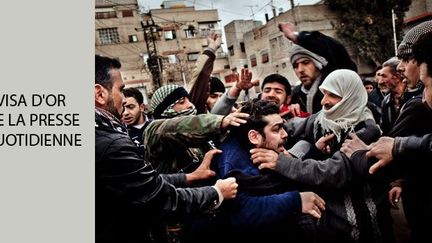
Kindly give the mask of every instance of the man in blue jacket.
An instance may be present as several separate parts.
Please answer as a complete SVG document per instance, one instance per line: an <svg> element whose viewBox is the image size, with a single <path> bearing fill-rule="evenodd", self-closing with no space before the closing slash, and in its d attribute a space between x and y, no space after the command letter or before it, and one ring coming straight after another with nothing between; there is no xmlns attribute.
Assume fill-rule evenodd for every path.
<svg viewBox="0 0 432 243"><path fill-rule="evenodd" d="M262 239L271 242L291 240L302 240L306 242L310 239L302 232L297 221L301 213L309 214L319 219L325 203L318 195L312 192L298 192L297 185L270 171L260 172L251 160L249 150L253 148L267 148L280 152L284 151L283 145L287 136L283 127L284 121L279 114L279 108L274 102L263 100L247 102L240 110L250 115L246 123L238 127L233 127L228 136L220 146L223 152L216 160L217 174L220 178L235 177L239 185L239 192L238 197L223 209L226 214L228 227L225 232L236 239L249 239L253 240Z"/></svg>

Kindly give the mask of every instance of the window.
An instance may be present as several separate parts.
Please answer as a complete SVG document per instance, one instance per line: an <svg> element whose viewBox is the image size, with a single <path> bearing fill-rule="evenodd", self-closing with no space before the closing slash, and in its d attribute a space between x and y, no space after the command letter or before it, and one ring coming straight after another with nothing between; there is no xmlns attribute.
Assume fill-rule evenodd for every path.
<svg viewBox="0 0 432 243"><path fill-rule="evenodd" d="M196 61L198 58L200 54L199 52L192 52L187 54L188 61Z"/></svg>
<svg viewBox="0 0 432 243"><path fill-rule="evenodd" d="M275 50L276 48L277 46L278 48L277 42L277 38L272 38L274 39L270 39L270 43L271 49Z"/></svg>
<svg viewBox="0 0 432 243"><path fill-rule="evenodd" d="M133 17L133 11L131 10L122 10L122 16L125 17Z"/></svg>
<svg viewBox="0 0 432 243"><path fill-rule="evenodd" d="M230 55L230 56L234 56L234 48L232 44L229 48L228 46L228 48Z"/></svg>
<svg viewBox="0 0 432 243"><path fill-rule="evenodd" d="M257 60L255 55L252 55L250 58L251 63L251 67L253 67L257 66Z"/></svg>
<svg viewBox="0 0 432 243"><path fill-rule="evenodd" d="M186 38L191 38L195 37L196 33L194 26L189 26L188 29L183 30L185 31L185 34Z"/></svg>
<svg viewBox="0 0 432 243"><path fill-rule="evenodd" d="M136 35L129 35L129 43L133 43L138 42L138 39Z"/></svg>
<svg viewBox="0 0 432 243"><path fill-rule="evenodd" d="M255 29L253 30L254 40L260 39L262 35L261 29Z"/></svg>
<svg viewBox="0 0 432 243"><path fill-rule="evenodd" d="M217 27L217 23L215 22L198 22L198 25L199 29L215 29Z"/></svg>
<svg viewBox="0 0 432 243"><path fill-rule="evenodd" d="M236 74L232 73L234 74L225 75L227 76L224 77L225 83L231 83L236 82Z"/></svg>
<svg viewBox="0 0 432 243"><path fill-rule="evenodd" d="M285 43L287 42L286 38L284 36L280 36L278 37L279 45L280 49L284 49L286 47Z"/></svg>
<svg viewBox="0 0 432 243"><path fill-rule="evenodd" d="M168 60L168 63L173 64L177 63L177 60L176 55L172 54L173 55L169 55L167 56Z"/></svg>
<svg viewBox="0 0 432 243"><path fill-rule="evenodd" d="M97 19L101 19L116 18L117 16L115 11L110 11L106 12L96 12L95 18Z"/></svg>
<svg viewBox="0 0 432 243"><path fill-rule="evenodd" d="M164 32L164 36L165 40L171 40L176 39L176 34L175 30L165 30Z"/></svg>
<svg viewBox="0 0 432 243"><path fill-rule="evenodd" d="M269 54L267 53L265 53L261 55L262 63L266 63L269 62Z"/></svg>
<svg viewBox="0 0 432 243"><path fill-rule="evenodd" d="M240 45L241 52L243 52L244 54L245 50L245 46L244 42L241 42Z"/></svg>
<svg viewBox="0 0 432 243"><path fill-rule="evenodd" d="M120 40L117 28L107 28L105 29L100 29L98 30L99 34L99 39L100 37L101 44L111 44L120 43Z"/></svg>

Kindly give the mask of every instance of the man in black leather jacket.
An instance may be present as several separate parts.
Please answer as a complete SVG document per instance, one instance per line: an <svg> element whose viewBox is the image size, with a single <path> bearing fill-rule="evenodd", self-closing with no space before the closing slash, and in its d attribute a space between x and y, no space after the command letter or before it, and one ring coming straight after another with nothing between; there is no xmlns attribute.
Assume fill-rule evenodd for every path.
<svg viewBox="0 0 432 243"><path fill-rule="evenodd" d="M381 167L391 167L386 165L391 164L404 173L397 173L406 179L402 193L404 210L406 218L411 229L410 242L425 242L425 239L430 239L431 224L429 222L432 215L431 209L432 205L432 193L430 193L430 172L432 168L431 160L432 156L432 135L430 131L430 122L423 124L423 133L417 132L413 132L406 134L399 132L399 134L393 137L381 137L377 142L367 146L359 139L355 136L351 140L347 139L341 150L355 163L365 160L372 165L369 169L369 173L375 173ZM419 103L419 107L423 105L424 112L415 113L407 109L403 111L408 113L406 117L411 117L412 122L406 123L403 129L407 129L408 126L417 127L422 127L421 123L432 113L432 21L426 21L410 30L406 35L402 43L399 47L403 54L408 54L412 57L407 58L407 63L418 68L419 72L417 74L424 84L423 103ZM391 173L388 169L380 169L380 171ZM395 202L398 198L394 198Z"/></svg>
<svg viewBox="0 0 432 243"><path fill-rule="evenodd" d="M152 238L148 230L166 216L180 216L195 212L200 212L218 207L224 198L227 199L235 197L237 190L237 185L234 178L217 181L215 185L197 188L178 188L174 187L185 187L195 180L207 178L215 174L207 168L214 151L204 158L202 165L195 171L189 174L158 175L150 164L139 157L138 149L128 136L126 128L120 122L121 115L125 101L122 91L124 86L119 69L121 65L117 60L96 55L95 60L96 64L95 93L95 143L96 147L95 160L96 221L96 242L151 242Z"/></svg>

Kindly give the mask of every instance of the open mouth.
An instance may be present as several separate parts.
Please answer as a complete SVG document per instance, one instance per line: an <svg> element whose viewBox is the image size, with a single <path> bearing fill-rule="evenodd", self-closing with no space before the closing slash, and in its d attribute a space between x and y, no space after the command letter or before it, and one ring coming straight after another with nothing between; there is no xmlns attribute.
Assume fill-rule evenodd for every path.
<svg viewBox="0 0 432 243"><path fill-rule="evenodd" d="M284 144L280 144L278 147L278 151L280 152L284 152L285 150L284 146L282 145Z"/></svg>

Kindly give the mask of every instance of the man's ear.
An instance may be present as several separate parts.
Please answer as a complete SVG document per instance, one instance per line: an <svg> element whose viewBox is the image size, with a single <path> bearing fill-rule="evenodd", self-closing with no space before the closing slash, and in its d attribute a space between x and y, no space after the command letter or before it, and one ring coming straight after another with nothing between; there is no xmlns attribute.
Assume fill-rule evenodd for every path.
<svg viewBox="0 0 432 243"><path fill-rule="evenodd" d="M103 86L99 84L95 84L95 104L99 107L103 107L106 103L108 95L108 90L103 87Z"/></svg>
<svg viewBox="0 0 432 243"><path fill-rule="evenodd" d="M262 136L258 131L254 130L250 130L248 133L248 138L251 143L251 144L256 145L256 146L260 144L262 140Z"/></svg>
<svg viewBox="0 0 432 243"><path fill-rule="evenodd" d="M144 103L143 103L139 105L140 111L143 112L144 112L145 108L145 107Z"/></svg>
<svg viewBox="0 0 432 243"><path fill-rule="evenodd" d="M286 97L285 104L290 104L291 100L291 95L287 95Z"/></svg>

